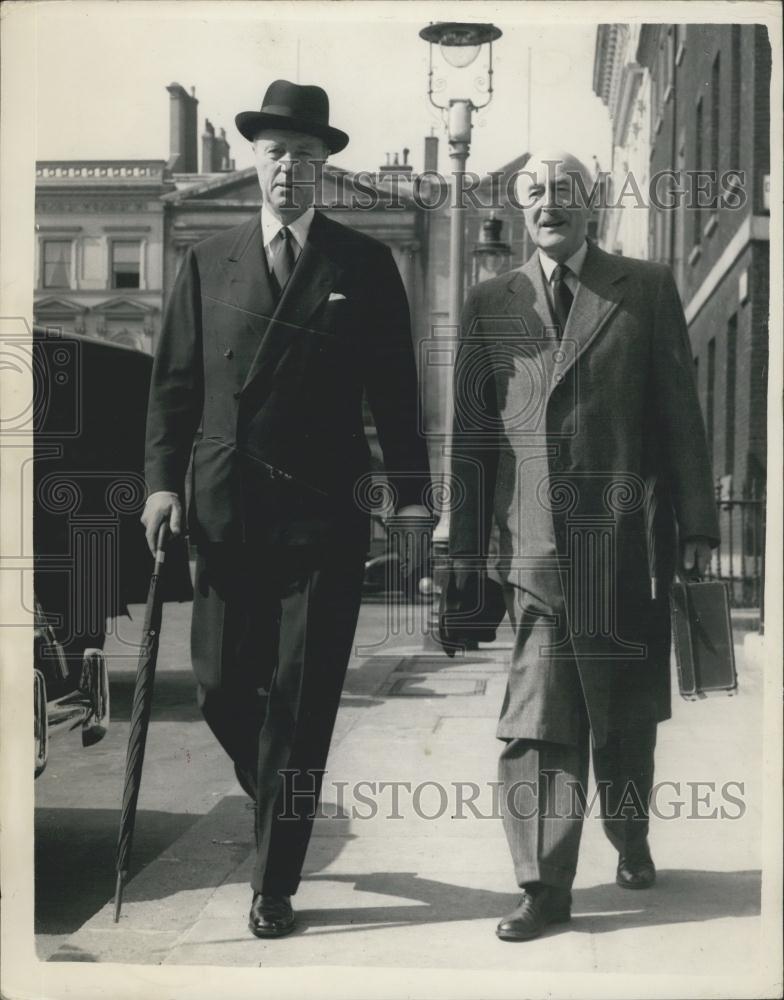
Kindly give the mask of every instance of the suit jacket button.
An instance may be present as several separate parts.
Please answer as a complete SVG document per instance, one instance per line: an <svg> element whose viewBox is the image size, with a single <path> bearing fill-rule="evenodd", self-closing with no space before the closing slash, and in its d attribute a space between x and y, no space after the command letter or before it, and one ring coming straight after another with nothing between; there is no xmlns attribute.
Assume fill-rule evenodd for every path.
<svg viewBox="0 0 784 1000"><path fill-rule="evenodd" d="M233 396L235 400L239 400L242 391L238 390L233 392Z"/></svg>
<svg viewBox="0 0 784 1000"><path fill-rule="evenodd" d="M233 353L232 349L228 348L224 351L224 357L230 361L233 357Z"/></svg>

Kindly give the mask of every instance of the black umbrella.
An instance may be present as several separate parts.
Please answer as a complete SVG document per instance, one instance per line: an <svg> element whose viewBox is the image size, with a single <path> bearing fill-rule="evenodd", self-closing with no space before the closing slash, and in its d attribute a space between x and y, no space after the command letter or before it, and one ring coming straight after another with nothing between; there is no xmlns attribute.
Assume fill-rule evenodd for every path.
<svg viewBox="0 0 784 1000"><path fill-rule="evenodd" d="M124 882L127 877L148 727L151 712L153 690L162 616L163 592L159 584L165 556L165 547L169 524L164 521L159 530L157 541L154 566L148 594L131 715L121 819L118 837L116 864L116 884L114 922L119 922Z"/></svg>

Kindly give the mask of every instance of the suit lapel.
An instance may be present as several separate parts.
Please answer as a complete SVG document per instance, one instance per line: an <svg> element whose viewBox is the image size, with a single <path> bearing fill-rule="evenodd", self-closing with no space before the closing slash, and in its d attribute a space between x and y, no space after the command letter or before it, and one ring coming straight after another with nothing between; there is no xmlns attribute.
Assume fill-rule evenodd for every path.
<svg viewBox="0 0 784 1000"><path fill-rule="evenodd" d="M303 334L310 319L339 281L341 270L330 254L327 240L328 226L325 219L317 212L314 217L308 237L289 280L267 326L247 375L243 388L243 394L266 374L272 371L292 341ZM269 284L269 277L265 263L265 273ZM259 231L259 245L261 245L261 236Z"/></svg>
<svg viewBox="0 0 784 1000"><path fill-rule="evenodd" d="M275 297L263 248L259 213L241 229L227 259L221 263L228 282L228 296L232 305L240 311L253 331L260 336L264 334L275 312Z"/></svg>

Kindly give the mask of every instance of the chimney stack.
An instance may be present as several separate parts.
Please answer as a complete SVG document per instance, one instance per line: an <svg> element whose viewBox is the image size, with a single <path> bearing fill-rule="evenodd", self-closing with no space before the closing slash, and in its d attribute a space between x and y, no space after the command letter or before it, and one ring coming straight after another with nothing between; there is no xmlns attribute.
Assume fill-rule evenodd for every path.
<svg viewBox="0 0 784 1000"><path fill-rule="evenodd" d="M408 163L408 156L410 152L409 148L404 148L403 153L403 163L400 162L400 154L395 152L393 161L390 163L390 153L386 153L387 162L379 167L378 175L379 181L385 177L396 176L402 178L407 178L411 176L413 170L412 165Z"/></svg>
<svg viewBox="0 0 784 1000"><path fill-rule="evenodd" d="M226 137L226 133L225 128L221 128L219 137L215 139L214 154L214 163L216 171L232 171L234 168L234 161L229 158L230 147Z"/></svg>
<svg viewBox="0 0 784 1000"><path fill-rule="evenodd" d="M435 173L438 169L438 151L439 141L437 136L433 135L431 130L431 135L425 137L424 164L424 172L430 172Z"/></svg>
<svg viewBox="0 0 784 1000"><path fill-rule="evenodd" d="M195 88L191 88L190 96L180 84L173 82L166 88L170 94L170 157L168 165L169 170L174 173L198 173L197 122L198 101L195 96Z"/></svg>
<svg viewBox="0 0 784 1000"><path fill-rule="evenodd" d="M215 129L209 119L205 119L204 131L201 138L202 158L202 173L210 173L215 172Z"/></svg>

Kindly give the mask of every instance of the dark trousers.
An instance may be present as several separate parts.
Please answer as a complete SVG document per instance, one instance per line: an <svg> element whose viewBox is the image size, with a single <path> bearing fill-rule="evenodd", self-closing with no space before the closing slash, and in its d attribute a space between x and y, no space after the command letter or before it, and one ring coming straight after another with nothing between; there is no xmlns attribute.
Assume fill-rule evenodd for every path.
<svg viewBox="0 0 784 1000"><path fill-rule="evenodd" d="M297 890L316 811L331 738L358 617L364 568L364 547L262 546L201 545L197 562L191 639L193 663L198 682L198 700L206 721L232 760L241 783L255 798L256 857L251 883L255 892L289 895Z"/></svg>
<svg viewBox="0 0 784 1000"><path fill-rule="evenodd" d="M519 738L507 740L498 762L503 824L511 852L518 884L537 882L570 889L576 871L583 820L586 810L589 755L592 759L598 803L605 833L621 857L647 857L648 803L653 784L656 724L649 721L629 725L623 732L612 733L602 747L591 746L587 714L583 708L581 730L577 745L571 745Z"/></svg>

